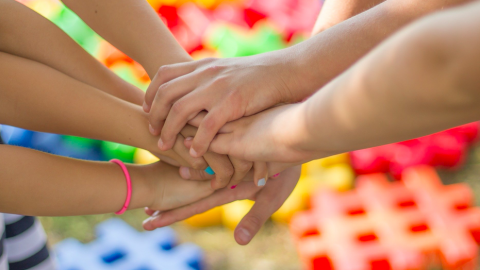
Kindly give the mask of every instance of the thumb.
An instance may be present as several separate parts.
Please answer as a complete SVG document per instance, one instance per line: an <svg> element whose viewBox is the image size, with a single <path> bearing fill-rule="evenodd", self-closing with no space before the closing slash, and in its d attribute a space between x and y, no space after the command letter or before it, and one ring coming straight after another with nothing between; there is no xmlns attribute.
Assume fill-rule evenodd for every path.
<svg viewBox="0 0 480 270"><path fill-rule="evenodd" d="M275 209L264 200L260 201L257 201L248 213L244 217L237 226L235 230L234 235L236 242L241 245L247 245L253 238L258 232L264 224L269 218L277 209Z"/></svg>

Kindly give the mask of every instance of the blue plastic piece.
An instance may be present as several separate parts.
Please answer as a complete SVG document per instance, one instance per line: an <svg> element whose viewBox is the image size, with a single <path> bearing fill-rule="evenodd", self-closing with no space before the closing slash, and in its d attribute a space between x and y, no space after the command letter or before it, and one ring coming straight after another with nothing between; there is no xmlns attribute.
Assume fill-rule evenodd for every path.
<svg viewBox="0 0 480 270"><path fill-rule="evenodd" d="M30 148L46 152L57 155L65 156L73 158L89 160L103 160L103 157L98 147L85 147L66 143L61 135L41 132L36 132L15 127L12 126L2 125L0 129L0 133L3 139L6 144Z"/></svg>
<svg viewBox="0 0 480 270"><path fill-rule="evenodd" d="M31 143L34 133L35 132L31 131L11 126L3 125L2 124L0 131L2 137L5 144L27 147L31 148Z"/></svg>
<svg viewBox="0 0 480 270"><path fill-rule="evenodd" d="M149 232L138 232L123 221L119 219L110 219L98 225L96 229L97 235L97 239L92 242L87 244L83 244L74 239L66 239L55 246L59 270L102 270L106 269L125 270L204 270L203 263L204 255L202 250L197 246L189 243L177 245L178 240L174 230L168 227L162 228Z"/></svg>
<svg viewBox="0 0 480 270"><path fill-rule="evenodd" d="M214 175L215 173L211 167L210 166L206 168L205 171L206 173L210 175Z"/></svg>

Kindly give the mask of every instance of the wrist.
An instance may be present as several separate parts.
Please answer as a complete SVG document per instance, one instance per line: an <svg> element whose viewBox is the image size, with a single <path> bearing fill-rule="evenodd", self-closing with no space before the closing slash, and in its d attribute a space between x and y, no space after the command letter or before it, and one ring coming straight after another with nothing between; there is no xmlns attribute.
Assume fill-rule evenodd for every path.
<svg viewBox="0 0 480 270"><path fill-rule="evenodd" d="M133 165L131 164L126 164L126 165L131 177L132 187L132 195L130 204L128 210L140 208L148 207L152 205L154 200L154 185L151 179L146 175L144 166Z"/></svg>
<svg viewBox="0 0 480 270"><path fill-rule="evenodd" d="M284 130L291 134L290 137L290 143L288 146L293 154L295 152L298 157L298 162L305 162L335 154L336 153L330 153L321 147L319 139L321 137L319 133L314 127L309 115L309 102L304 102L294 105L296 106L293 111L289 115L290 119L289 122L293 123L293 126ZM298 121L298 119L302 119L302 121Z"/></svg>
<svg viewBox="0 0 480 270"><path fill-rule="evenodd" d="M319 88L315 82L319 80L318 72L315 72L314 65L312 62L312 57L299 44L286 49L281 53L283 54L281 58L282 64L286 72L283 77L286 78L285 83L287 86L287 93L285 93L286 100L282 103L290 103L301 102L316 92Z"/></svg>

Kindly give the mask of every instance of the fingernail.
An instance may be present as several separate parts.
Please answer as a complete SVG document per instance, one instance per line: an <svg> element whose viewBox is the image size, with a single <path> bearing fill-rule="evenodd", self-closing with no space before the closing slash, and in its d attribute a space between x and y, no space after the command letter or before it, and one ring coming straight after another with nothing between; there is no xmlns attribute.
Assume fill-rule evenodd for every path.
<svg viewBox="0 0 480 270"><path fill-rule="evenodd" d="M146 219L142 222L142 225L144 225L149 222L154 218L152 217L150 217Z"/></svg>
<svg viewBox="0 0 480 270"><path fill-rule="evenodd" d="M190 155L193 157L199 157L196 155L198 155L196 151L195 151L193 147L191 148L190 149Z"/></svg>
<svg viewBox="0 0 480 270"><path fill-rule="evenodd" d="M158 147L161 149L163 149L164 144L162 139L160 138L158 141Z"/></svg>
<svg viewBox="0 0 480 270"><path fill-rule="evenodd" d="M215 173L211 167L210 166L208 167L204 170L207 174L212 175L216 174Z"/></svg>
<svg viewBox="0 0 480 270"><path fill-rule="evenodd" d="M236 185L234 185L230 187L230 189L234 189L238 186Z"/></svg>
<svg viewBox="0 0 480 270"><path fill-rule="evenodd" d="M182 177L182 178L187 179L187 180L191 178L191 176L189 168L185 167L181 167L180 169L180 173Z"/></svg>
<svg viewBox="0 0 480 270"><path fill-rule="evenodd" d="M258 186L264 186L266 183L265 178L263 178L258 181Z"/></svg>
<svg viewBox="0 0 480 270"><path fill-rule="evenodd" d="M244 243L248 243L250 241L251 237L251 235L249 231L243 228L239 228L238 231L238 236L239 240L240 240Z"/></svg>
<svg viewBox="0 0 480 270"><path fill-rule="evenodd" d="M193 137L186 137L185 140L189 141L193 140Z"/></svg>
<svg viewBox="0 0 480 270"><path fill-rule="evenodd" d="M276 174L271 177L274 178L275 178L279 176L281 174L279 173Z"/></svg>
<svg viewBox="0 0 480 270"><path fill-rule="evenodd" d="M148 113L150 109L150 105L149 107L144 101L143 106L143 110Z"/></svg>
<svg viewBox="0 0 480 270"><path fill-rule="evenodd" d="M155 135L155 131L151 124L149 124L149 130L152 135Z"/></svg>

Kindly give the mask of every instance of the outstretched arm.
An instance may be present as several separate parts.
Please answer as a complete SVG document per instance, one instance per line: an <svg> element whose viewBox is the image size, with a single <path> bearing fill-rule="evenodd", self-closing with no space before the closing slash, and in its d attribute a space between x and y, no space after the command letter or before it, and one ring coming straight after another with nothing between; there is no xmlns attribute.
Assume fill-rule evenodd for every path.
<svg viewBox="0 0 480 270"><path fill-rule="evenodd" d="M189 166L193 164L197 168L207 167L203 160L193 159L188 155L188 151L181 142L175 147L174 151L160 151L157 146L158 137L152 135L147 131L148 120L141 107L114 97L89 85L73 79L63 73L37 62L5 53L0 53L0 107L0 123L38 131L64 134L117 142L143 148L161 156L165 160L177 165ZM186 160L179 156L182 151Z"/></svg>
<svg viewBox="0 0 480 270"><path fill-rule="evenodd" d="M413 24L389 39L347 71L327 85L304 103L282 106L227 124L213 142L211 150L249 160L259 161L296 162L309 160L335 154L414 138L480 119L480 79L477 73L480 68L480 53L478 49L480 45L480 36L476 28L479 23L480 2L475 2L467 6L433 15Z"/></svg>
<svg viewBox="0 0 480 270"><path fill-rule="evenodd" d="M109 42L143 66L151 78L153 78L160 66L182 62L191 61L191 58L178 43L158 15L145 0L126 0L108 1L86 0L62 0L62 2L78 15L95 31Z"/></svg>
<svg viewBox="0 0 480 270"><path fill-rule="evenodd" d="M125 201L126 195L126 180L121 168L116 164L105 162L96 162L79 160L62 157L24 148L4 145L0 145L0 212L28 215L53 216L80 215L110 213L120 210ZM132 183L132 195L130 204L128 209L147 207L158 210L166 210L184 205L207 196L213 192L208 181L190 181L181 179L176 168L160 162L144 166L126 164Z"/></svg>
<svg viewBox="0 0 480 270"><path fill-rule="evenodd" d="M203 155L220 128L228 122L260 112L277 104L298 102L308 97L348 68L382 41L407 24L431 12L470 1L468 0L433 0L429 1L413 0L388 0L370 9L342 22L303 42L286 49L248 57L224 59L210 59L187 63L176 64L162 67L162 71L151 84L157 83L161 87L148 89L146 95L147 108L150 113L150 123L156 131L161 132L162 150L166 150L173 146L177 134L195 115L204 110L209 112L200 124L198 132L194 139L191 154L196 157Z"/></svg>
<svg viewBox="0 0 480 270"><path fill-rule="evenodd" d="M144 93L139 89L121 79L94 58L84 50L64 32L52 23L40 15L14 0L0 0L0 9L2 12L0 19L0 51L35 61L41 63L59 71L79 81L122 99L138 105L142 105L144 98Z"/></svg>
<svg viewBox="0 0 480 270"><path fill-rule="evenodd" d="M177 42L156 13L145 0L98 1L94 0L62 0L65 4L75 12L93 29L103 37L142 65L154 82L157 75L162 73L160 67L169 64L192 61L191 58ZM242 161L212 153L206 153L203 157L216 174L215 180L212 184L217 188L236 185L241 181L254 165L250 162ZM256 183L266 175L266 164L260 163L257 167L255 178ZM182 132L176 136L176 144L184 140L183 135L191 136L191 132ZM159 88L158 83L152 83L148 88ZM160 133L153 131L154 136ZM192 107L197 101L192 101ZM187 124L187 129L192 130Z"/></svg>

